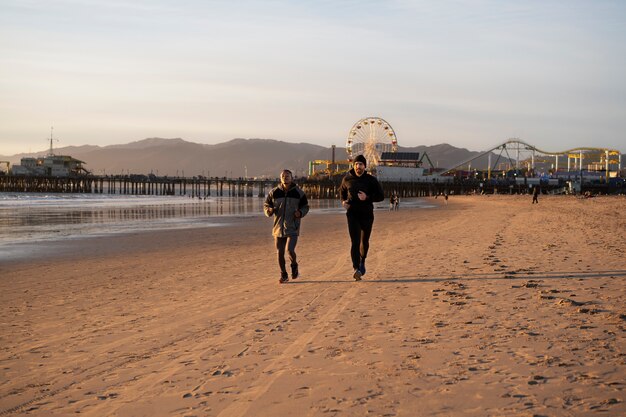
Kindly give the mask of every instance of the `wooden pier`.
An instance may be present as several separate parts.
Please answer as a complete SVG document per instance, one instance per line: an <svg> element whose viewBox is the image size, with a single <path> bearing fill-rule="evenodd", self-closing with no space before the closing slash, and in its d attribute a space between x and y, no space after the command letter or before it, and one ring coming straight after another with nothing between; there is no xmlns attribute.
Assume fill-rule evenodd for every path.
<svg viewBox="0 0 626 417"><path fill-rule="evenodd" d="M134 195L176 195L202 198L211 196L258 197L263 197L276 180L233 179L216 177L212 178L152 177L138 175L128 176L97 176L75 177L13 176L0 176L0 192L73 193Z"/></svg>
<svg viewBox="0 0 626 417"><path fill-rule="evenodd" d="M271 188L278 184L279 179L257 179L214 177L210 178L204 177L162 177L139 175L111 176L59 177L0 175L0 192L69 193L136 195L175 195L195 198L218 197L265 197ZM461 180L453 182L382 182L386 197L394 193L403 198L434 196L446 193L456 195L479 193L494 194L526 194L529 190L526 185ZM332 199L339 198L340 179L315 179L299 178L295 180L311 199ZM545 192L561 187L542 185L541 189Z"/></svg>

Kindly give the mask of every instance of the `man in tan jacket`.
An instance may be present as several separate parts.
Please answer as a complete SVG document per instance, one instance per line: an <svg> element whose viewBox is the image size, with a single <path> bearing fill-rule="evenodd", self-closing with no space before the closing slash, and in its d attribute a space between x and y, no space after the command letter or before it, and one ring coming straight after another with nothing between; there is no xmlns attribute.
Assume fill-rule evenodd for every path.
<svg viewBox="0 0 626 417"><path fill-rule="evenodd" d="M291 275L292 279L296 279L299 275L297 257L295 250L299 234L301 220L309 211L308 201L305 194L293 181L293 175L290 170L286 169L281 172L280 177L281 183L270 191L264 202L264 212L267 217L273 217L274 222L272 233L274 237L278 256L278 261L281 272L280 283L284 283L288 281L288 274L286 269L285 252L286 248L291 264Z"/></svg>

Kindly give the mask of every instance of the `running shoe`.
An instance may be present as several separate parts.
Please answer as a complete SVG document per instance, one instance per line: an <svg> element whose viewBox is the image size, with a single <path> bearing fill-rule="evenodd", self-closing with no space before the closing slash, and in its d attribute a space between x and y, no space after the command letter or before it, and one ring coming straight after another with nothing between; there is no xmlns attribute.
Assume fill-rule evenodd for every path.
<svg viewBox="0 0 626 417"><path fill-rule="evenodd" d="M287 272L281 272L281 278L279 279L279 283L284 283L288 282L288 276Z"/></svg>
<svg viewBox="0 0 626 417"><path fill-rule="evenodd" d="M298 278L299 274L298 268L298 264L297 263L295 264L291 264L291 278L294 279Z"/></svg>
<svg viewBox="0 0 626 417"><path fill-rule="evenodd" d="M353 277L355 280L356 281L360 281L362 276L362 274L360 270L359 269L355 269L353 276Z"/></svg>

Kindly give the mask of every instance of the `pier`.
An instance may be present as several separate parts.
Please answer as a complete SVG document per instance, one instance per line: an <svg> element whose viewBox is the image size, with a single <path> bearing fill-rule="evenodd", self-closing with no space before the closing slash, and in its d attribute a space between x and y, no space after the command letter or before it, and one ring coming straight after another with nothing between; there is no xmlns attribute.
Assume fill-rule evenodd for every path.
<svg viewBox="0 0 626 417"><path fill-rule="evenodd" d="M141 175L57 177L0 175L0 192L69 193L136 195L160 195L183 196L195 198L218 197L265 197L271 188L279 184L279 179L257 179L214 177L161 177ZM445 193L454 195L473 194L525 194L529 192L528 184L491 180L455 179L451 182L381 182L387 198L393 192L401 198L422 197L439 195ZM339 189L342 178L323 179L297 178L296 181L310 199L330 199L339 198ZM604 184L585 184L584 189L593 193L610 193L616 191ZM564 184L553 185L540 185L543 193L555 193L563 189Z"/></svg>
<svg viewBox="0 0 626 417"><path fill-rule="evenodd" d="M0 176L0 192L27 192L60 193L114 194L125 195L176 195L202 198L211 196L256 197L263 197L276 180L236 179L222 177L204 178L194 177L190 178L178 177L173 178L138 175L130 175L126 176L95 176L73 177L19 176Z"/></svg>

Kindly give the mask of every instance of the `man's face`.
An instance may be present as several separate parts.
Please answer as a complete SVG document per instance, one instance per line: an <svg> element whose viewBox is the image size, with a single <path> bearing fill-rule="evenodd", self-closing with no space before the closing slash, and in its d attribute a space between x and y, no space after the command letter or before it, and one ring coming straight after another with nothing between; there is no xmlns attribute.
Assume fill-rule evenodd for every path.
<svg viewBox="0 0 626 417"><path fill-rule="evenodd" d="M354 162L354 166L353 164L354 170L357 176L362 176L365 171L365 165L361 162L357 162Z"/></svg>
<svg viewBox="0 0 626 417"><path fill-rule="evenodd" d="M292 174L288 171L283 171L280 176L281 182L284 185L288 185L292 183L293 177L292 179Z"/></svg>

